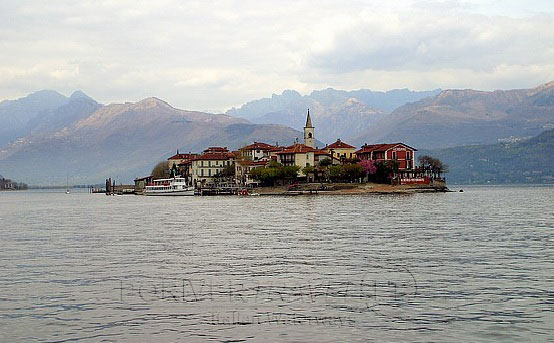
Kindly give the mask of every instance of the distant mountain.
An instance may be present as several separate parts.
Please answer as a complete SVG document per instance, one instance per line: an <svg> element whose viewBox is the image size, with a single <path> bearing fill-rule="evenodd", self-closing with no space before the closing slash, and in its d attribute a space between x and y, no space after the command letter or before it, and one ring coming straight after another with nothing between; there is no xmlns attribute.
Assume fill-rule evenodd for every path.
<svg viewBox="0 0 554 343"><path fill-rule="evenodd" d="M12 140L29 133L28 128L29 122L37 119L40 115L46 111L53 110L68 103L70 99L55 91L47 90L43 90L31 94L25 97L15 100L5 100L0 103L0 121L3 125L0 125L0 146L4 145Z"/></svg>
<svg viewBox="0 0 554 343"><path fill-rule="evenodd" d="M227 114L248 119L255 123L272 123L290 126L296 129L301 130L305 123L306 110L309 108L312 115L313 122L316 129L316 137L325 142L332 142L338 138L348 140L363 133L375 122L394 109L410 101L416 101L428 96L435 95L440 91L418 92L410 91L406 89L383 92L374 92L369 90L347 91L329 89L314 91L309 95L304 96L293 90L286 90L280 95L273 94L271 98L267 98L251 101L238 108L233 108L227 111Z"/></svg>
<svg viewBox="0 0 554 343"><path fill-rule="evenodd" d="M491 145L463 146L438 150L420 151L418 155L427 154L440 159L449 166L450 171L447 175L448 183L478 184L492 183L496 184L505 183L554 183L554 133L554 128L537 136L527 140L510 143L503 143Z"/></svg>
<svg viewBox="0 0 554 343"><path fill-rule="evenodd" d="M25 128L25 132L27 135L32 134L45 134L69 126L79 120L87 117L101 107L97 102L80 91L75 91L65 104L57 108L43 111L38 115L29 121Z"/></svg>
<svg viewBox="0 0 554 343"><path fill-rule="evenodd" d="M428 91L412 91L408 89L396 89L383 92L377 91L373 91L366 89L351 91L336 90L331 88L318 91L313 91L310 96L326 106L342 102L346 99L353 98L364 104L381 112L389 113L401 106L409 102L415 102L427 97L434 96L440 93L440 89Z"/></svg>
<svg viewBox="0 0 554 343"><path fill-rule="evenodd" d="M401 141L419 148L438 148L477 144L490 144L515 137L528 137L537 135L547 129L554 128L554 81L536 88L490 92L470 90L446 90L435 96L402 106L372 126L353 140L355 144Z"/></svg>
<svg viewBox="0 0 554 343"><path fill-rule="evenodd" d="M19 139L13 143L0 149L0 171L5 175L11 175L30 184L50 185L55 184L65 184L68 175L71 183L98 183L110 176L121 182L130 182L133 177L148 175L155 163L165 159L177 149L196 152L215 145L226 146L233 149L253 141L277 142L282 145L290 144L298 137L302 137L301 133L288 127L276 125L259 125L250 123L246 120L225 115L180 110L157 98L148 98L136 103L116 104L100 107L91 114L53 132L45 133L41 131ZM87 100L80 96L79 101Z"/></svg>

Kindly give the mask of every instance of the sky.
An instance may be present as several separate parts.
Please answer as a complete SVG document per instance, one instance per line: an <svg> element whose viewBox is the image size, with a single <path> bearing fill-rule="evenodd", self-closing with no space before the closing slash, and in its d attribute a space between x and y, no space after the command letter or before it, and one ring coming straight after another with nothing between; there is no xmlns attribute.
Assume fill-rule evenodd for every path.
<svg viewBox="0 0 554 343"><path fill-rule="evenodd" d="M350 90L363 88L381 91L400 88L427 90L439 88L470 88L483 90L529 88L554 80L554 0L442 1L326 1L281 0L277 1L226 1L118 0L50 1L0 0L0 100L17 98L42 89L53 89L67 95L78 88L102 103L137 101L150 96L156 96L181 109L222 112L231 107L289 89L305 94L317 89L332 88Z"/></svg>

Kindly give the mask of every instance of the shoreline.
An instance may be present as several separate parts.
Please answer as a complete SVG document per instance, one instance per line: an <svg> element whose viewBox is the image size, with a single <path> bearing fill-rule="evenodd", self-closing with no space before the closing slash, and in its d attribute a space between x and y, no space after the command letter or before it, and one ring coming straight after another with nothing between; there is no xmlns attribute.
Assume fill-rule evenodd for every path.
<svg viewBox="0 0 554 343"><path fill-rule="evenodd" d="M350 195L373 194L402 194L425 193L440 193L451 192L444 183L432 185L393 185L369 183L357 184L359 183L349 184L342 183L338 184L326 184L324 190L316 184L302 184L297 189L289 190L289 186L259 187L253 189L253 193L262 196L284 196L307 195Z"/></svg>

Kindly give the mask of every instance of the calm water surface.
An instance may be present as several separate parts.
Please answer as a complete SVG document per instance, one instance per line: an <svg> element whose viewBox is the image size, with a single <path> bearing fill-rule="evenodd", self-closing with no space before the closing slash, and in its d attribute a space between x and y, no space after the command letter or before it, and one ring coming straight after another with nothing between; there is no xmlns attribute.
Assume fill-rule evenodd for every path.
<svg viewBox="0 0 554 343"><path fill-rule="evenodd" d="M0 342L243 342L273 341L296 342L427 342L431 341L470 342L541 342L554 341L554 187L464 187L465 193L395 195L286 197L221 197L163 198L131 196L108 197L89 193L0 192Z"/></svg>

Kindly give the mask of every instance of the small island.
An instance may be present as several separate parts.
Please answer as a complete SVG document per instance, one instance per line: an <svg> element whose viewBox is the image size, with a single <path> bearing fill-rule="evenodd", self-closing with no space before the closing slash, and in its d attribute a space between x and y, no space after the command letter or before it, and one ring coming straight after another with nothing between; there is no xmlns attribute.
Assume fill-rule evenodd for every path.
<svg viewBox="0 0 554 343"><path fill-rule="evenodd" d="M417 149L401 142L366 145L357 148L339 139L321 149L316 146L315 131L308 109L304 131L304 143L296 142L289 146L257 142L242 147L235 151L231 151L226 147L209 147L201 153L177 153L154 167L150 176L135 179L135 187L128 187L113 185L111 179L106 180L106 190L107 194L118 193L131 193L149 195L220 195L227 194L252 195L352 194L387 193L443 192L448 190L443 175L448 169L440 160L427 156L420 156L416 159Z"/></svg>

